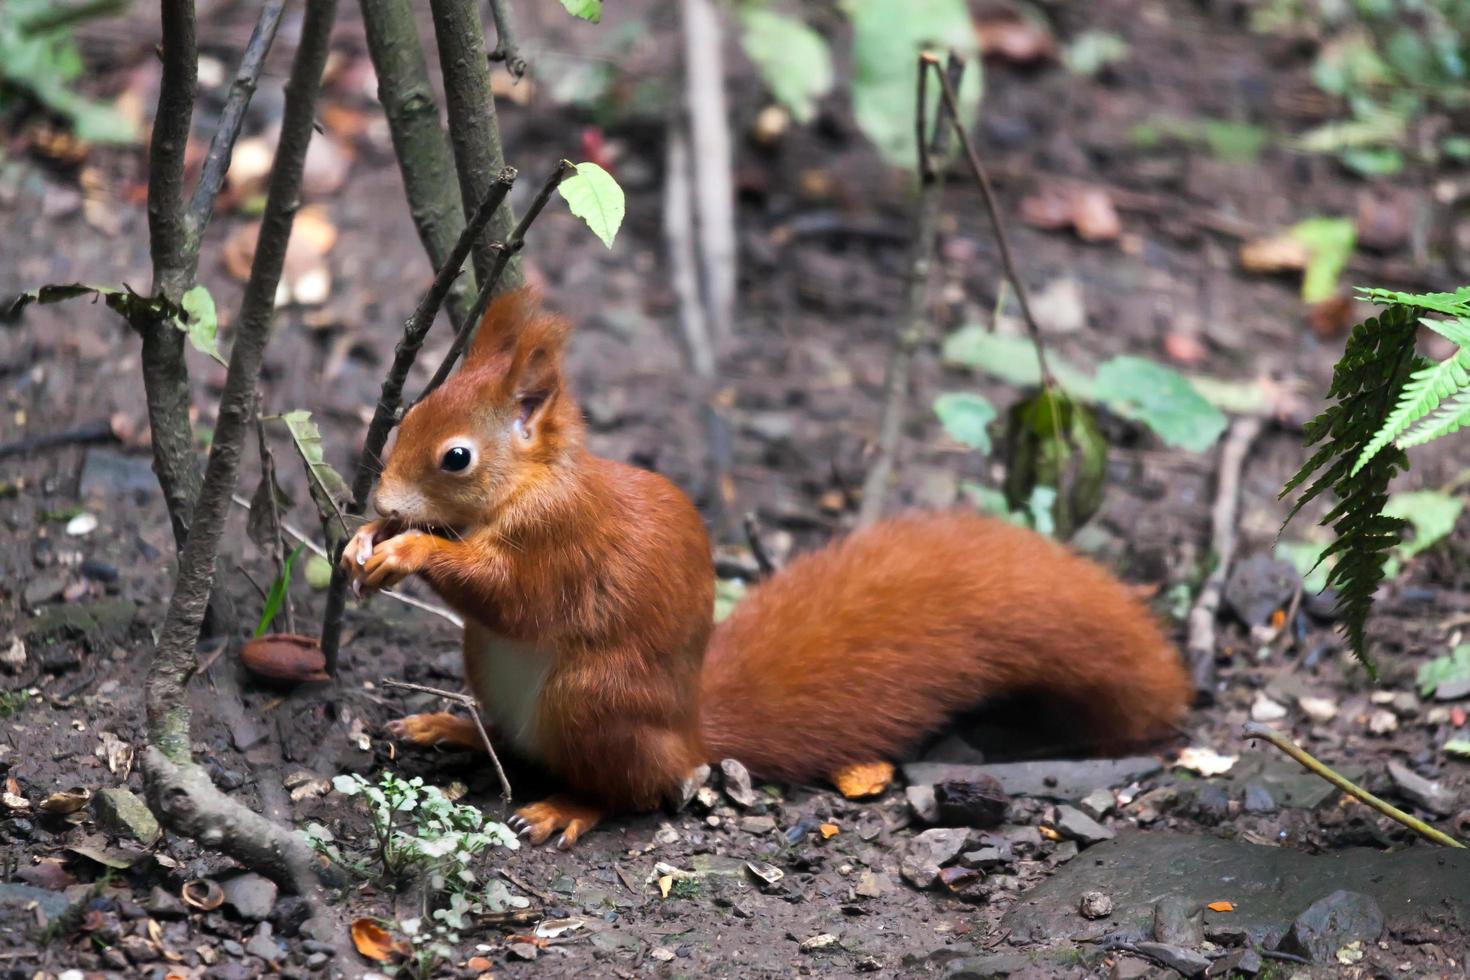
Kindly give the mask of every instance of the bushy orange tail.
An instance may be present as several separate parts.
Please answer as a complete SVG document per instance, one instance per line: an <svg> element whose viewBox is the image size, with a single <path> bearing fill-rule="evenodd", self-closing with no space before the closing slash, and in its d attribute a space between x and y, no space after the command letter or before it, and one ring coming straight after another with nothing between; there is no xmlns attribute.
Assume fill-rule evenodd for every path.
<svg viewBox="0 0 1470 980"><path fill-rule="evenodd" d="M1074 707L1079 729L1094 745L1129 745L1160 737L1186 709L1191 691L1182 663L1146 609L1107 571L1041 535L975 514L943 513L896 518L854 534L828 548L803 556L751 592L715 630L705 662L701 698L702 738L712 759L735 757L764 778L812 781L846 765L893 758L956 714L991 698L1034 692Z"/></svg>

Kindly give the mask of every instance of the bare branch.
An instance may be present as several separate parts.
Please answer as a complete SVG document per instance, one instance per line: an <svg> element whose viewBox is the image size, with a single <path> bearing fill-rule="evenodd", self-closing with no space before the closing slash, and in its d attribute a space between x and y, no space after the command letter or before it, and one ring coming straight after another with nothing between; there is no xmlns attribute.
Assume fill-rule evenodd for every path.
<svg viewBox="0 0 1470 980"><path fill-rule="evenodd" d="M489 56L489 60L503 62L513 79L518 82L522 79L528 68L527 62L521 53L515 29L514 18L507 0L489 0L492 17L496 28L496 46Z"/></svg>
<svg viewBox="0 0 1470 980"><path fill-rule="evenodd" d="M191 279L196 268L201 238L210 220L230 162L233 150L267 55L273 43L280 23L284 0L265 0L243 55L202 167L201 174L188 208L186 219L191 254L189 263Z"/></svg>
<svg viewBox="0 0 1470 980"><path fill-rule="evenodd" d="M151 253L154 259L155 289L176 304L186 288L188 235L185 223L184 196L184 161L198 87L196 23L193 0L162 0L162 71L159 100L151 138L148 192L148 207Z"/></svg>
<svg viewBox="0 0 1470 980"><path fill-rule="evenodd" d="M568 161L562 160L545 182L511 235L502 244L492 243L496 258L483 282L469 316L459 330L451 347L438 367L433 377L420 395L420 400L441 385L447 378L469 341L480 318L492 297L499 292L499 282L509 273L512 262L524 245L524 236L544 208L560 183L575 172L575 167Z"/></svg>
<svg viewBox="0 0 1470 980"><path fill-rule="evenodd" d="M383 679L381 683L386 686L432 694L459 704L468 709L482 741L483 746L495 769L502 788L502 799L508 803L512 798L512 788L482 720L478 700L472 695L466 693L449 691L391 679Z"/></svg>
<svg viewBox="0 0 1470 980"><path fill-rule="evenodd" d="M438 311L461 269L474 241L481 233L509 192L518 173L507 166L498 176L489 193L459 237L431 286L405 324L392 364L384 380L355 470L349 513L361 515L365 510L369 491L381 467L381 454L398 416L404 384ZM328 674L335 674L348 579L336 561L326 600L321 639Z"/></svg>
<svg viewBox="0 0 1470 980"><path fill-rule="evenodd" d="M452 246L465 226L465 214L456 190L454 162L442 123L410 0L359 0L368 47L379 85L378 95L385 111L413 222L433 269L445 266ZM455 280L446 304L449 317L456 329L464 322L475 292L475 277L466 275Z"/></svg>
<svg viewBox="0 0 1470 980"><path fill-rule="evenodd" d="M317 866L303 838L256 815L215 789L204 772L190 761L190 722L187 683L197 667L195 643L208 601L219 543L224 531L274 311L274 299L298 201L306 152L313 132L315 107L336 10L336 0L315 0L307 5L300 43L291 67L281 133L250 277L241 306L215 432L191 529L180 557L174 590L151 662L146 685L149 746L144 758L149 794L162 818L173 828L252 863L294 889L310 889L308 870Z"/></svg>
<svg viewBox="0 0 1470 980"><path fill-rule="evenodd" d="M687 110L692 151L693 199L696 205L699 252L712 334L717 344L728 342L733 327L737 253L735 229L733 163L723 63L723 34L713 0L683 0L682 7Z"/></svg>
<svg viewBox="0 0 1470 980"><path fill-rule="evenodd" d="M940 69L938 55L927 52L921 55L920 73L931 67L940 83L942 95L952 127L963 148L970 168L981 191L983 201L995 234L1004 269L1016 293L1019 306L1036 350L1044 387L1050 389L1056 384L1049 368L1039 326L1031 310L1028 290L1018 272L1003 221L986 171L960 115L958 104L957 89Z"/></svg>
<svg viewBox="0 0 1470 980"><path fill-rule="evenodd" d="M864 482L857 526L868 527L881 517L892 480L895 458L907 408L912 358L927 332L925 302L936 246L944 175L930 164L933 157L943 157L948 150L950 108L941 106L933 126L929 125L925 56L919 56L916 119L920 185L915 218L915 232L906 285L904 323L896 335L885 373L883 404L873 464ZM957 86L965 68L962 62L952 57L948 68Z"/></svg>
<svg viewBox="0 0 1470 980"><path fill-rule="evenodd" d="M450 134L464 215L469 215L488 194L492 180L506 166L491 88L486 43L477 0L429 0L443 77ZM493 242L508 242L515 219L507 202L492 219L489 238L476 243L472 251L477 282L483 287L499 259ZM523 281L518 256L511 259L502 289L518 287ZM473 315L466 323L474 324Z"/></svg>

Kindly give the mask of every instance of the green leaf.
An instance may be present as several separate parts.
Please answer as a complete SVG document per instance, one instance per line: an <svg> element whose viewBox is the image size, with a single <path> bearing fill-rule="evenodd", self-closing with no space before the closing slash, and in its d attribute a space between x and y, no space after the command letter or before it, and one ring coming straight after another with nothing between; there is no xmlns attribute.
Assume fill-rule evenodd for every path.
<svg viewBox="0 0 1470 980"><path fill-rule="evenodd" d="M771 94L791 112L793 118L804 125L815 117L817 101L832 89L834 77L829 49L825 38L801 21L758 6L740 7L741 42L747 56L756 67Z"/></svg>
<svg viewBox="0 0 1470 980"><path fill-rule="evenodd" d="M1195 452L1203 452L1214 444L1228 423L1224 414L1197 392L1185 376L1163 365L1139 357L1121 356L1109 360L1099 367L1095 384L1096 399L1123 416L1146 424L1167 445Z"/></svg>
<svg viewBox="0 0 1470 980"><path fill-rule="evenodd" d="M1007 462L1003 488L1009 510L1027 513L1036 502L1035 489L1048 486L1056 491L1052 508L1056 534L1066 540L1096 512L1101 503L1106 473L1107 447L1091 411L1064 391L1042 391L1012 406L1007 415Z"/></svg>
<svg viewBox="0 0 1470 980"><path fill-rule="evenodd" d="M1390 496L1382 512L1384 515L1407 520L1414 531L1413 537L1403 542L1398 549L1401 559L1407 560L1432 547L1451 533L1464 508L1465 500L1434 490L1398 492Z"/></svg>
<svg viewBox="0 0 1470 980"><path fill-rule="evenodd" d="M1391 176L1401 173L1404 167L1404 157L1401 151L1393 147L1354 147L1342 150L1338 155L1339 161L1351 171L1364 176Z"/></svg>
<svg viewBox="0 0 1470 980"><path fill-rule="evenodd" d="M320 432L309 411L298 410L282 414L278 419L286 425L306 470L309 488L324 528L331 528L335 522L343 538L350 534L341 509L352 496L344 478L324 459L324 450Z"/></svg>
<svg viewBox="0 0 1470 980"><path fill-rule="evenodd" d="M308 558L304 571L305 580L312 589L319 591L327 588L330 584L333 573L333 568L330 562L313 552Z"/></svg>
<svg viewBox="0 0 1470 980"><path fill-rule="evenodd" d="M76 282L67 284L47 284L26 292L15 298L5 313L7 318L17 317L30 303L50 304L88 295L100 297L109 307L131 322L136 322L140 318L169 318L178 316L180 309L162 296L146 297L136 293L125 284L122 289Z"/></svg>
<svg viewBox="0 0 1470 980"><path fill-rule="evenodd" d="M1274 556L1291 564L1303 578L1303 590L1308 593L1319 594L1327 588L1327 578L1331 563L1323 560L1324 547L1318 542L1280 540L1275 545Z"/></svg>
<svg viewBox="0 0 1470 980"><path fill-rule="evenodd" d="M304 548L304 545L298 545L285 560L280 573L268 590L260 619L253 635L259 637L265 634L284 603L289 586L294 561Z"/></svg>
<svg viewBox="0 0 1470 980"><path fill-rule="evenodd" d="M562 5L569 13L578 18L594 23L600 23L602 12L602 0L561 0Z"/></svg>
<svg viewBox="0 0 1470 980"><path fill-rule="evenodd" d="M1269 140L1269 133L1260 126L1226 120L1211 119L1202 121L1202 135L1215 157L1226 163L1249 163L1256 160Z"/></svg>
<svg viewBox="0 0 1470 980"><path fill-rule="evenodd" d="M978 369L993 377L1017 386L1039 385L1041 377L1038 357L1033 343L1026 337L997 334L978 324L967 324L952 332L943 343L942 356L947 364ZM1074 395L1085 400L1090 397L1092 383L1083 371L1048 350L1048 363L1057 382Z"/></svg>
<svg viewBox="0 0 1470 980"><path fill-rule="evenodd" d="M1314 303L1332 298L1336 294L1338 280L1352 253L1356 242L1356 224L1349 218L1319 218L1308 218L1292 228L1290 234L1308 250L1308 262L1303 276L1302 297L1305 302Z"/></svg>
<svg viewBox="0 0 1470 980"><path fill-rule="evenodd" d="M1436 658L1422 665L1417 674L1416 681L1422 697L1427 698L1433 697L1441 686L1447 683L1470 681L1470 644L1459 644L1450 654Z"/></svg>
<svg viewBox="0 0 1470 980"><path fill-rule="evenodd" d="M1094 76L1107 66L1125 60L1129 56L1131 49L1127 42L1116 34L1095 30L1083 32L1064 48L1061 56L1064 65L1071 73L1082 76Z"/></svg>
<svg viewBox="0 0 1470 980"><path fill-rule="evenodd" d="M1055 536L1056 526L1054 511L1057 499L1057 491L1050 486L1039 485L1034 487L1027 502L1026 511L1033 529L1039 533L1048 536Z"/></svg>
<svg viewBox="0 0 1470 980"><path fill-rule="evenodd" d="M853 26L851 90L853 111L859 127L889 164L913 170L917 164L916 122L918 54L924 50L953 50L968 63L958 94L960 125L972 124L980 103L982 84L976 32L965 0L843 0L842 6ZM931 84L927 118L935 120L939 97L938 84Z"/></svg>
<svg viewBox="0 0 1470 980"><path fill-rule="evenodd" d="M1451 292L1415 294L1379 288L1358 287L1359 298L1366 302L1387 306L1400 305L1416 309L1442 313L1455 318L1470 317L1470 285Z"/></svg>
<svg viewBox="0 0 1470 980"><path fill-rule="evenodd" d="M1376 434L1365 446L1356 461L1350 475L1355 475L1380 451L1391 442L1403 448L1415 441L1420 432L1408 433L1409 428L1435 411L1447 400L1453 399L1470 386L1470 347L1462 346L1456 353L1442 362L1414 372L1400 394L1397 404ZM1449 331L1449 325L1421 317L1422 322L1442 333ZM1470 330L1463 336L1451 336L1460 344L1470 343Z"/></svg>
<svg viewBox="0 0 1470 980"><path fill-rule="evenodd" d="M1023 515L1013 512L1010 507L1003 492L999 490L969 481L961 481L960 486L961 492L969 496L973 504L983 513L1004 519L1011 523L1028 527L1028 522Z"/></svg>
<svg viewBox="0 0 1470 980"><path fill-rule="evenodd" d="M972 393L950 392L941 394L935 399L933 407L946 431L955 441L988 455L992 449L988 426L997 418L997 412L991 403L981 395Z"/></svg>
<svg viewBox="0 0 1470 980"><path fill-rule="evenodd" d="M563 180L558 187L558 191L574 215L582 219L607 247L611 248L625 214L624 192L615 179L603 168L595 163L585 162L575 165L576 173Z"/></svg>
<svg viewBox="0 0 1470 980"><path fill-rule="evenodd" d="M1442 748L1445 754L1454 758L1461 759L1470 759L1470 740L1462 739L1454 739L1445 742Z"/></svg>
<svg viewBox="0 0 1470 980"><path fill-rule="evenodd" d="M216 307L212 296L204 285L196 285L184 294L181 301L183 316L174 318L173 322L179 329L185 332L192 347L223 365L228 364L219 349L217 340L218 324Z"/></svg>

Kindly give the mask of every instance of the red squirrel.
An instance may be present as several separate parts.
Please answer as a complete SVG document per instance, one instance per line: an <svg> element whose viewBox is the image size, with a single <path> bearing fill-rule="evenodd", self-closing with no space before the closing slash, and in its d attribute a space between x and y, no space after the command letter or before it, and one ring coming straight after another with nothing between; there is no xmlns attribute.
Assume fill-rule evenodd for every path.
<svg viewBox="0 0 1470 980"><path fill-rule="evenodd" d="M664 477L589 453L579 407L567 387L561 363L570 325L522 289L500 296L489 306L460 371L405 413L372 502L382 518L364 525L342 556L358 588L381 589L417 573L464 618L463 659L466 678L497 736L556 773L569 791L515 811L511 826L538 844L560 830L559 846L567 847L608 813L655 810L704 762L736 757L757 777L808 782L895 758L957 713L997 696L1033 691L1067 704L1098 744L1133 745L1164 734L1187 706L1191 690L1179 657L1143 606L1106 570L1040 535L995 519L953 511L889 519L797 560L752 589L720 625L713 624L714 573L707 530L691 501ZM400 718L389 729L412 743L481 746L474 722L445 712Z"/></svg>

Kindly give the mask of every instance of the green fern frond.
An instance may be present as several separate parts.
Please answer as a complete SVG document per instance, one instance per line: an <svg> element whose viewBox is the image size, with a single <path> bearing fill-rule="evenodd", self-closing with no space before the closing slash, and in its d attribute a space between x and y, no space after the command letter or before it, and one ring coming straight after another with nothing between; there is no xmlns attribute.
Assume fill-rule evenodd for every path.
<svg viewBox="0 0 1470 980"><path fill-rule="evenodd" d="M1463 347L1443 362L1413 373L1389 417L1359 455L1350 475L1355 475L1385 446L1394 442L1401 448L1419 444L1437 436L1413 440L1416 433L1404 434L1414 425L1427 417L1445 402L1464 392L1470 385L1470 347ZM1423 425L1415 433L1424 431Z"/></svg>
<svg viewBox="0 0 1470 980"><path fill-rule="evenodd" d="M1406 449L1426 443L1453 433L1466 426L1470 426L1470 390L1462 390L1453 399L1444 403L1434 415L1426 419L1415 428L1399 437L1396 442L1399 448ZM1459 356L1470 355L1470 351L1462 351Z"/></svg>
<svg viewBox="0 0 1470 980"><path fill-rule="evenodd" d="M1419 310L1438 312L1453 317L1470 317L1470 285L1449 293L1412 294L1377 288L1358 287L1359 298L1367 302L1388 307L1401 306Z"/></svg>
<svg viewBox="0 0 1470 980"><path fill-rule="evenodd" d="M1334 371L1328 407L1306 426L1306 445L1322 444L1284 487L1282 497L1305 486L1286 519L1287 523L1308 502L1330 491L1338 501L1321 523L1333 528L1337 539L1323 554L1338 558L1328 575L1328 586L1338 591L1337 606L1351 649L1375 677L1377 669L1367 652L1366 623L1373 597L1384 576L1384 563L1390 549L1399 542L1404 521L1383 515L1391 479L1408 464L1403 450L1388 440L1367 452L1404 396L1412 377L1425 366L1415 352L1416 320L1418 305L1392 305L1379 316L1356 326ZM1462 302L1470 305L1470 292L1467 288Z"/></svg>

